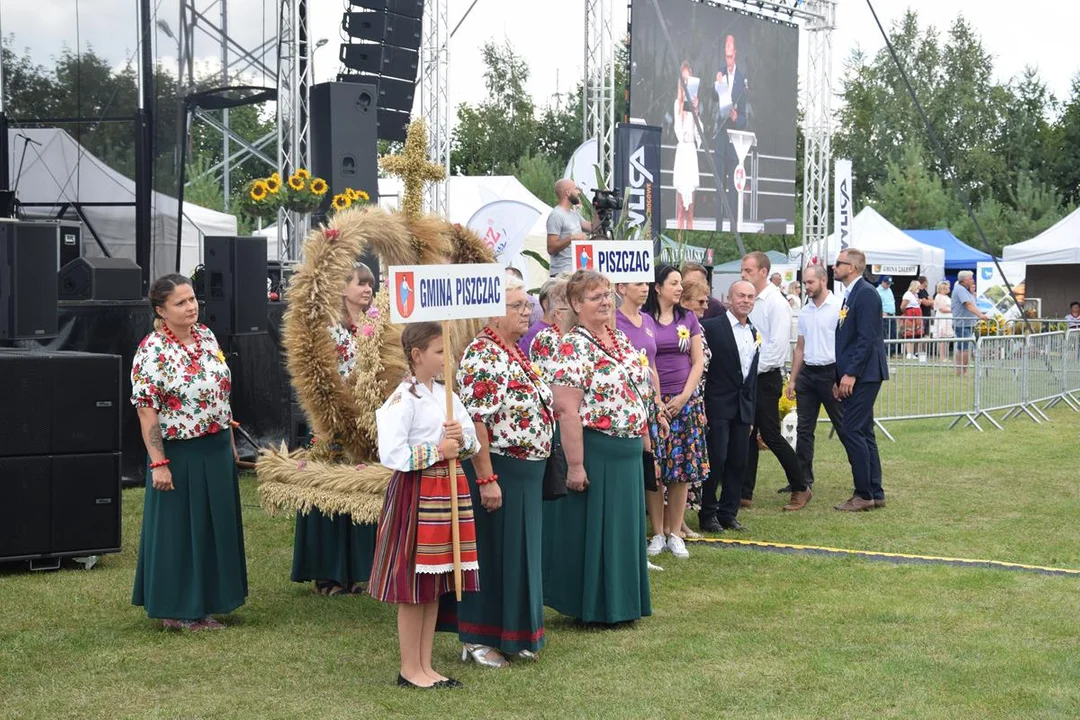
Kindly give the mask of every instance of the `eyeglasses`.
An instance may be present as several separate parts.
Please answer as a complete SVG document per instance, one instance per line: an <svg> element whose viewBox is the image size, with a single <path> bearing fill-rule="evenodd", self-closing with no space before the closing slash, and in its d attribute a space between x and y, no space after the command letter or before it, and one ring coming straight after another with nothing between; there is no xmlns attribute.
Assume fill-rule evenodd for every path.
<svg viewBox="0 0 1080 720"><path fill-rule="evenodd" d="M834 266L837 267L843 265L853 266L851 262L846 261L838 260L834 262Z"/></svg>
<svg viewBox="0 0 1080 720"><path fill-rule="evenodd" d="M520 301L520 302L509 304L507 306L508 311L523 314L526 312L531 312L530 302L524 301Z"/></svg>
<svg viewBox="0 0 1080 720"><path fill-rule="evenodd" d="M589 296L584 298L585 301L591 303L599 303L606 299L610 300L614 298L614 293L610 292Z"/></svg>

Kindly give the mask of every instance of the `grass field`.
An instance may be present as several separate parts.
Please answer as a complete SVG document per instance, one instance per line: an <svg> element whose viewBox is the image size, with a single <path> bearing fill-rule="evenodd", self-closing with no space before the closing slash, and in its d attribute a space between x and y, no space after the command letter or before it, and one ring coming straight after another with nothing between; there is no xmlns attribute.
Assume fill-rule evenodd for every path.
<svg viewBox="0 0 1080 720"><path fill-rule="evenodd" d="M392 686L397 667L394 610L364 597L322 598L289 581L293 521L268 518L257 506L254 480L242 481L251 596L222 633L180 634L162 631L129 603L143 491L124 492L124 553L104 558L96 569L36 574L11 569L0 573L0 717L13 718L292 718L432 717L1075 718L1080 711L1080 578L941 566L901 566L858 559L782 555L694 544L687 562L661 555L664 572L652 574L654 615L630 629L602 632L577 629L555 614L548 617L548 644L539 663L494 672L458 664L454 638L437 637L436 666L468 683L465 691L409 692ZM830 507L850 495L850 478L837 441L819 441L817 494L806 512L783 515L779 466L764 458L755 507L740 515L753 539L1080 568L1080 483L1075 479L1080 415L1056 408L1052 423L1008 422L1006 432L945 431L944 420L891 425L898 443L881 443L889 508L871 513L839 514Z"/></svg>

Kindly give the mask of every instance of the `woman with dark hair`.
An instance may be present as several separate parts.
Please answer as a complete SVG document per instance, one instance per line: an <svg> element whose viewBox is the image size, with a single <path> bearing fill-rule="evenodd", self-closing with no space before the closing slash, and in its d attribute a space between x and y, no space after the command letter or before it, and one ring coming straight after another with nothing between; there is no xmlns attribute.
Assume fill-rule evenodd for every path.
<svg viewBox="0 0 1080 720"><path fill-rule="evenodd" d="M696 315L681 306L682 285L680 272L667 264L656 269L656 281L650 290L644 309L656 322L657 363L662 403L670 420L670 432L658 442L654 452L660 469L658 480L667 490L667 508L662 490L648 493L646 498L653 535L648 544L648 555L655 556L667 549L678 558L689 558L682 531L689 487L705 480L710 472L706 446L706 425L703 396L700 385L704 364L702 332Z"/></svg>
<svg viewBox="0 0 1080 720"><path fill-rule="evenodd" d="M294 548L291 578L294 582L314 581L314 593L331 596L345 593L359 594L369 579L377 525L355 523L349 514L325 515L317 508L313 508L306 514L297 513L294 537ZM373 320L368 314L372 305L374 278L372 271L363 263L356 262L343 288L340 321L328 328L337 348L338 371L343 380L348 377L357 360L356 336L367 328Z"/></svg>
<svg viewBox="0 0 1080 720"><path fill-rule="evenodd" d="M567 282L567 298L572 311L569 330L560 342L553 373L556 412L568 467L566 496L544 506L544 599L547 606L584 622L611 625L652 615L645 549L643 453L645 446L649 376L641 357L623 333L613 328L611 282L594 271L577 271Z"/></svg>
<svg viewBox="0 0 1080 720"><path fill-rule="evenodd" d="M156 328L140 342L131 370L132 393L149 459L140 542L132 603L146 608L148 617L162 619L165 628L196 630L224 628L213 616L227 614L244 604L248 590L234 440L230 402L231 374L214 334L198 321L198 304L189 278L173 273L157 279L148 291Z"/></svg>

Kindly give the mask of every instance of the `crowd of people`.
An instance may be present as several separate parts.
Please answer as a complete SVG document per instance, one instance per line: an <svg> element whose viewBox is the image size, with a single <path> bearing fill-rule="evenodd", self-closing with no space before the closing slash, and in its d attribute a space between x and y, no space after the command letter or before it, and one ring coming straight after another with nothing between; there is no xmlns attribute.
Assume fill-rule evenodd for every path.
<svg viewBox="0 0 1080 720"><path fill-rule="evenodd" d="M739 510L753 505L760 449L767 448L781 461L791 496L784 510L799 511L812 499L814 417L823 404L849 454L855 491L837 510L856 511L885 506L872 417L873 400L887 375L878 296L862 276L866 258L849 248L836 261L836 277L846 286L844 299L831 297L823 268L811 268L804 279L809 308L800 318L792 380L800 409L798 454L780 435L778 407L791 328L789 304L769 278L769 259L761 253L749 253L724 305L712 296L703 266L658 266L653 283L613 283L595 271L560 273L543 285L537 308L517 275L506 275L506 315L491 318L458 359L454 391L442 373L445 350L437 323L406 325L401 346L410 371L377 413L379 461L393 472L377 526L312 512L296 520L293 578L326 595L362 593L397 606L400 665L397 684L412 688L458 687L462 683L432 668L432 644L436 629L458 634L464 659L492 669L536 659L545 642L545 606L589 626L617 627L651 615L650 560L664 552L687 558L688 510L697 512L700 532L740 531ZM229 395L230 371L211 331L197 322L197 306L189 279L172 274L156 281L149 296L158 325L141 343L132 368L133 392L148 453L147 491L133 602L172 629L223 629L220 618L245 603L247 583ZM339 371L344 378L356 363L356 337L368 320L373 276L359 263L343 284L340 322L326 329L338 347ZM462 600L457 601L450 506L457 495ZM461 474L450 472L450 460L461 462Z"/></svg>

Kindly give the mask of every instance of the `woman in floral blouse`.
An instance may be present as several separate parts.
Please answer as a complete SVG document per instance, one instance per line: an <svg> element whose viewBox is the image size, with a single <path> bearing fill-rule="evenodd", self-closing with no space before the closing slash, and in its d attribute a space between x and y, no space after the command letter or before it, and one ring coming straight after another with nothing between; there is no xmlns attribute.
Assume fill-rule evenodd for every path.
<svg viewBox="0 0 1080 720"><path fill-rule="evenodd" d="M297 513L294 537L294 549L291 579L295 582L314 581L314 591L321 595L358 594L367 582L371 569L377 525L355 523L350 515L344 513L329 517L313 507L307 515ZM370 269L357 261L343 288L340 322L328 329L337 344L338 371L344 382L355 366L357 353L356 338L358 334L369 332L373 318L369 317L373 297L374 277Z"/></svg>
<svg viewBox="0 0 1080 720"><path fill-rule="evenodd" d="M585 623L617 624L652 614L645 550L643 453L647 439L647 401L650 391L649 370L625 335L612 327L613 295L609 280L592 271L577 271L568 282L567 297L574 315L571 329L561 340L553 374L555 405L568 466L567 497L544 504L544 604Z"/></svg>
<svg viewBox="0 0 1080 720"><path fill-rule="evenodd" d="M570 310L566 297L567 280L560 278L553 278L544 286L547 288L546 299L549 309L551 323L537 332L531 339L528 348L528 357L537 366L537 370L543 380L550 385L552 378L558 347L565 331L569 329L567 322L570 315Z"/></svg>
<svg viewBox="0 0 1080 720"><path fill-rule="evenodd" d="M532 660L544 645L543 602L541 552L543 517L542 485L546 461L551 451L554 426L552 392L516 344L528 329L530 306L523 282L508 273L506 287L507 315L493 319L466 349L458 370L459 394L474 423L482 449L464 466L471 487L482 588L456 604L456 624L452 612L443 612L444 629L456 629L464 645L463 658L488 667L506 667L507 657ZM443 596L443 610L453 611L454 597Z"/></svg>
<svg viewBox="0 0 1080 720"><path fill-rule="evenodd" d="M163 620L166 628L198 630L224 628L212 615L228 614L245 603L248 588L230 403L231 373L212 331L197 322L198 304L189 278L175 274L157 279L150 289L149 298L155 317L155 330L143 339L135 355L132 370L132 402L136 407L149 460L141 534L132 603L145 608L149 617Z"/></svg>

